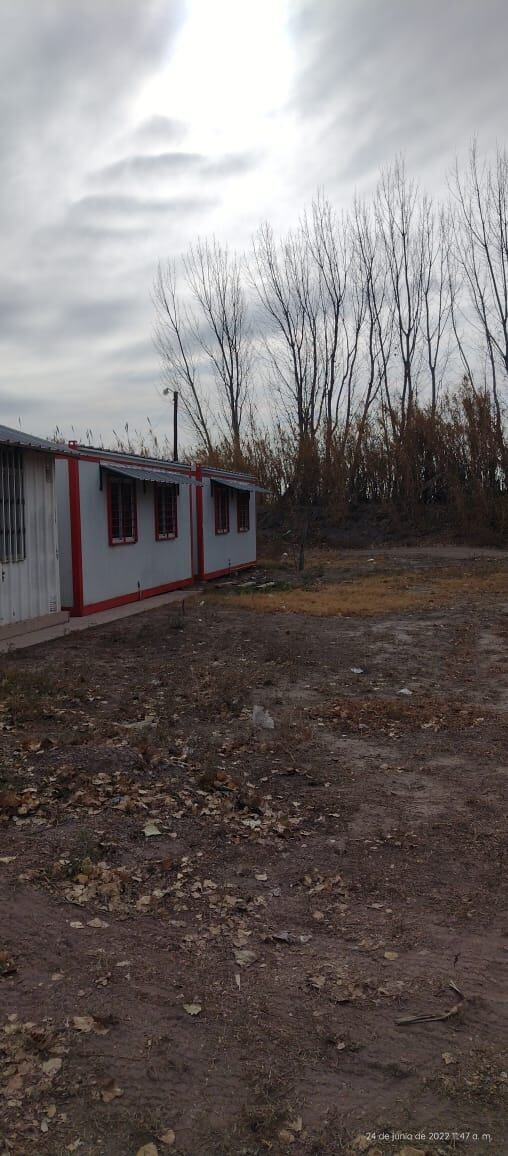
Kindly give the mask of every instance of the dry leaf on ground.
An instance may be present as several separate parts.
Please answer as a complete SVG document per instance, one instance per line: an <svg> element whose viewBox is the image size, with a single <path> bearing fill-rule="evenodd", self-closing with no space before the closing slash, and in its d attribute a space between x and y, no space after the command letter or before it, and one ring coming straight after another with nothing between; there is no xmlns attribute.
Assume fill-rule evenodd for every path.
<svg viewBox="0 0 508 1156"><path fill-rule="evenodd" d="M101 1098L104 1103L110 1103L116 1098L123 1096L123 1090L116 1082L114 1078L110 1078L106 1083L101 1091Z"/></svg>
<svg viewBox="0 0 508 1156"><path fill-rule="evenodd" d="M0 976L4 976L6 977L14 974L18 971L16 965L12 957L8 951L0 951Z"/></svg>
<svg viewBox="0 0 508 1156"><path fill-rule="evenodd" d="M173 1146L176 1140L176 1134L172 1129L168 1129L162 1134L158 1138L162 1144L169 1148Z"/></svg>
<svg viewBox="0 0 508 1156"><path fill-rule="evenodd" d="M150 821L145 824L143 829L145 837L160 836L162 833L155 823Z"/></svg>
<svg viewBox="0 0 508 1156"><path fill-rule="evenodd" d="M281 1129L278 1133L278 1137L280 1142L286 1146L293 1144L295 1141L295 1137L292 1132L287 1129Z"/></svg>
<svg viewBox="0 0 508 1156"><path fill-rule="evenodd" d="M234 952L235 959L238 965L242 967L250 967L258 958L257 954L254 951L246 949L239 949Z"/></svg>
<svg viewBox="0 0 508 1156"><path fill-rule="evenodd" d="M63 1061L60 1057L51 1057L51 1058L43 1062L41 1066L44 1073L51 1076L55 1075L61 1069Z"/></svg>
<svg viewBox="0 0 508 1156"><path fill-rule="evenodd" d="M90 1015L85 1015L83 1016L73 1016L72 1021L73 1027L78 1031L85 1033L88 1033L92 1031L94 1027L94 1018Z"/></svg>
<svg viewBox="0 0 508 1156"><path fill-rule="evenodd" d="M394 1156L425 1156L425 1150L411 1146L405 1146L397 1152Z"/></svg>
<svg viewBox="0 0 508 1156"><path fill-rule="evenodd" d="M351 1148L354 1152L358 1152L363 1153L368 1151L372 1146L372 1142L367 1135L363 1134L358 1134L352 1142Z"/></svg>

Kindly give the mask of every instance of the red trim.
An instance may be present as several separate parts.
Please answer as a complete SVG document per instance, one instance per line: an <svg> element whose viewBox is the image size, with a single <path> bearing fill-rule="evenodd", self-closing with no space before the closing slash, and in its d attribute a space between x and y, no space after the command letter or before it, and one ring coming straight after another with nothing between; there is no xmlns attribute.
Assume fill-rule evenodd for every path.
<svg viewBox="0 0 508 1156"><path fill-rule="evenodd" d="M245 533L250 531L250 492L244 491L238 491L236 495L237 515L237 533ZM246 518L247 524L242 526L240 523L241 502L246 506Z"/></svg>
<svg viewBox="0 0 508 1156"><path fill-rule="evenodd" d="M216 487L214 491L215 535L222 535L230 533L230 497L228 487ZM220 526L220 517L221 503L225 500L226 518L226 527Z"/></svg>
<svg viewBox="0 0 508 1156"><path fill-rule="evenodd" d="M84 606L81 612L83 616L89 615L142 600L147 600L153 597L176 590L186 588L194 584L194 578L190 577L176 582L165 584L160 586L139 591L129 594L119 596Z"/></svg>
<svg viewBox="0 0 508 1156"><path fill-rule="evenodd" d="M80 502L79 469L79 459L68 459L69 495L70 528L71 544L71 553L73 596L73 605L70 612L77 617L83 614L83 573Z"/></svg>
<svg viewBox="0 0 508 1156"><path fill-rule="evenodd" d="M142 455L127 455L108 457L106 450L102 455L96 453L90 454L81 447L74 448L74 443L69 443L77 460L107 464L116 465L137 465L141 468L145 467L165 470L172 473L177 473L185 477L192 476L189 468L182 467L179 463L173 463L160 459L147 458ZM61 454L56 456L65 457L68 461L69 455Z"/></svg>
<svg viewBox="0 0 508 1156"><path fill-rule="evenodd" d="M196 488L197 531L198 560L198 576L203 578L205 561L204 540L203 505L203 489L200 484ZM202 482L202 467L198 465L195 470L195 477L197 482Z"/></svg>
<svg viewBox="0 0 508 1156"><path fill-rule="evenodd" d="M159 495L175 488L177 484L173 487L162 486L156 483L154 485L154 509L155 531L155 537L156 541L172 541L178 537L178 494L171 495L174 501L174 514L175 532L165 534L159 532L158 517L158 499Z"/></svg>
<svg viewBox="0 0 508 1156"><path fill-rule="evenodd" d="M189 488L189 526L191 571L193 576L197 576L197 563L194 538L194 523L193 500L193 488L192 484Z"/></svg>
<svg viewBox="0 0 508 1156"><path fill-rule="evenodd" d="M137 497L137 488L135 480L108 477L107 482L107 506L108 536L109 546L113 547L137 544L138 538ZM133 494L133 527L134 533L132 537L113 539L112 520L112 488L114 484L121 488L129 486Z"/></svg>
<svg viewBox="0 0 508 1156"><path fill-rule="evenodd" d="M207 580L222 576L236 573L237 571L253 567L256 565L256 558L255 560L245 563L233 565L229 567L211 572L208 572L201 575L203 580Z"/></svg>
<svg viewBox="0 0 508 1156"><path fill-rule="evenodd" d="M230 474L217 472L211 468L203 467L204 476L215 481L219 484L223 483L223 484L227 485L228 481L239 481L252 482L253 486L257 484L257 480L254 475L250 475L240 472L235 474L233 473Z"/></svg>

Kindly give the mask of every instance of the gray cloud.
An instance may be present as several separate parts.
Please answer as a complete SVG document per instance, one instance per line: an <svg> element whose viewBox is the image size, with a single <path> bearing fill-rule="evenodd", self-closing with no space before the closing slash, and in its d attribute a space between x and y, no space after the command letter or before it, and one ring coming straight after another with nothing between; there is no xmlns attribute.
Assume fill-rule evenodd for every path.
<svg viewBox="0 0 508 1156"><path fill-rule="evenodd" d="M135 298L129 299L116 299L75 301L62 309L59 315L59 320L65 332L74 336L95 337L99 338L117 332L126 332L135 319L136 311L136 303Z"/></svg>
<svg viewBox="0 0 508 1156"><path fill-rule="evenodd" d="M106 352L101 356L105 363L112 365L131 365L134 363L152 363L157 360L157 356L154 350L154 345L152 339L144 339L136 341L130 341L124 338L121 345Z"/></svg>
<svg viewBox="0 0 508 1156"><path fill-rule="evenodd" d="M157 259L177 258L198 233L216 231L222 239L243 248L263 215L281 228L294 223L319 184L342 204L347 204L355 186L370 188L381 166L404 150L410 171L438 190L457 149L464 149L476 131L484 148L506 139L505 114L508 92L505 48L508 26L506 0L291 0L289 29L296 69L291 100L259 121L251 138L248 123L235 152L228 143L227 125L217 125L216 146L205 152L200 121L190 125L176 118L169 99L150 116L142 95L163 70L170 70L179 32L184 26L189 0L15 0L0 6L0 225L4 245L0 273L0 420L15 422L20 414L26 426L43 434L71 422L83 432L87 422L106 433L126 420L142 425L147 412L165 422L166 410L158 395L159 367L151 342L154 317L151 291Z"/></svg>
<svg viewBox="0 0 508 1156"><path fill-rule="evenodd" d="M12 428L19 426L18 417L21 417L21 413L29 407L30 412L42 415L47 407L46 401L36 394L27 393L20 388L18 390L5 388L0 388L0 404L2 407L2 413L7 413L11 415L10 422ZM21 428L26 428L21 421Z"/></svg>
<svg viewBox="0 0 508 1156"><path fill-rule="evenodd" d="M123 182L127 180L139 178L143 179L150 178L172 177L182 174L194 173L202 167L203 157L198 153L175 152L164 152L159 154L135 155L126 157L102 168L91 175L94 181L100 183L111 180Z"/></svg>
<svg viewBox="0 0 508 1156"><path fill-rule="evenodd" d="M318 4L305 0L293 14L292 36L299 49L300 65L292 103L300 119L321 122L323 156L327 150L335 180L369 178L400 151L423 172L428 167L434 170L439 162L448 165L455 149L465 148L474 133L479 133L489 147L498 135L504 138L507 89L505 47L508 30L508 8L503 0L426 0L425 5L404 0L344 0L322 0ZM335 151L328 151L334 139Z"/></svg>
<svg viewBox="0 0 508 1156"><path fill-rule="evenodd" d="M1 276L0 281L0 344L9 344L21 340L26 343L38 338L41 333L57 319L53 302L40 297L35 286L31 284L21 284L12 278Z"/></svg>
<svg viewBox="0 0 508 1156"><path fill-rule="evenodd" d="M253 168L259 159L259 154L246 152L221 156L211 159L200 153L171 151L155 154L143 154L128 156L106 166L92 174L92 180L97 184L124 183L134 180L157 180L182 176L206 176L219 179L243 174Z"/></svg>
<svg viewBox="0 0 508 1156"><path fill-rule="evenodd" d="M22 3L2 6L0 17L0 64L2 79L0 94L0 124L2 136L1 187L4 208L17 209L20 192L29 208L35 207L38 197L48 189L50 173L57 187L71 161L79 166L103 129L107 109L107 129L111 134L120 126L132 95L132 75L140 84L164 58L168 44L177 32L184 14L184 0L168 4L166 0L113 0L104 5L96 0L73 0L73 4L62 4L61 0L26 0Z"/></svg>
<svg viewBox="0 0 508 1156"><path fill-rule="evenodd" d="M160 115L148 118L139 124L130 135L130 142L138 146L162 150L167 145L181 142L185 136L187 129L184 122L167 116Z"/></svg>
<svg viewBox="0 0 508 1156"><path fill-rule="evenodd" d="M125 222L139 222L148 224L151 217L171 215L181 217L214 205L217 201L212 198L193 196L164 199L144 199L126 195L97 194L83 197L71 206L69 214L72 219L94 222L109 222L113 228L124 226Z"/></svg>
<svg viewBox="0 0 508 1156"><path fill-rule="evenodd" d="M261 152L244 152L242 153L231 154L205 161L203 166L205 175L218 179L243 175L254 169L260 161L262 156Z"/></svg>

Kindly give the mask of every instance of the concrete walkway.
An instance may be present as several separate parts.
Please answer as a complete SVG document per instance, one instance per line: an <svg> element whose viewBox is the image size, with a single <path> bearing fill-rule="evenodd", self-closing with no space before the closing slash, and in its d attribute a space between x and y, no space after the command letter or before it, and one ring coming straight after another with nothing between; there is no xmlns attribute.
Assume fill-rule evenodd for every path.
<svg viewBox="0 0 508 1156"><path fill-rule="evenodd" d="M80 618L71 618L66 622L53 626L19 635L7 640L0 640L0 654L7 654L19 649L30 647L69 635L70 633L104 625L125 618L150 611L172 603L181 604L184 600L202 594L202 587L191 587L131 603Z"/></svg>

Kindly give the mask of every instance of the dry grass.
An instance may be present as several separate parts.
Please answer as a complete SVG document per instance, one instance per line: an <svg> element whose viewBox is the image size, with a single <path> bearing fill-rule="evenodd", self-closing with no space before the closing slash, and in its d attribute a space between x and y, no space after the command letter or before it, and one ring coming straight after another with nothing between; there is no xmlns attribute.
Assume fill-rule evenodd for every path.
<svg viewBox="0 0 508 1156"><path fill-rule="evenodd" d="M228 603L260 613L292 612L318 616L367 615L401 612L413 609L431 610L456 603L497 595L508 596L508 572L501 571L488 575L463 574L459 577L425 577L421 575L386 576L378 575L358 578L354 581L324 584L308 589L299 588L240 594L227 594Z"/></svg>
<svg viewBox="0 0 508 1156"><path fill-rule="evenodd" d="M435 732L476 728L485 723L486 719L478 706L463 705L462 700L446 702L436 697L418 695L416 702L408 702L398 698L379 697L354 699L346 697L338 698L328 705L309 709L308 713L311 718L325 719L331 724L336 724L343 733L368 732L373 731L378 734L391 734L405 730L431 730ZM490 710L486 713L489 720L496 717ZM497 723L504 727L504 720L500 718Z"/></svg>

